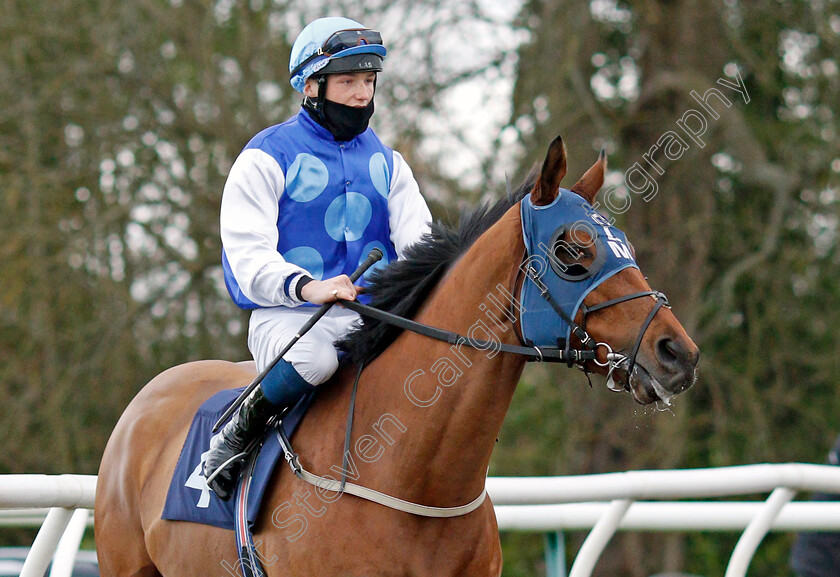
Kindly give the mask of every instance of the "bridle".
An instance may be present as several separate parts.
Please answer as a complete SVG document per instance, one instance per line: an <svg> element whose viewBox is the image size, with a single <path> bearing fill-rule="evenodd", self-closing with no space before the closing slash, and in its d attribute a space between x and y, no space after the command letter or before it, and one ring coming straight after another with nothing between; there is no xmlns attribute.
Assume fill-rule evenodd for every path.
<svg viewBox="0 0 840 577"><path fill-rule="evenodd" d="M570 339L558 339L558 349L564 349L568 367L576 366L588 376L591 372L586 366L585 361L573 361L572 359L581 357L584 350L596 352L598 348L606 349L605 361L600 361L596 356L590 360L600 367L607 367L607 378L608 382L616 369L626 366L627 375L631 375L635 367L637 355L646 332L657 312L663 307L670 308L669 301L664 293L655 290L637 292L612 299L590 306L580 303L582 318L580 325L556 302L534 268L524 261L520 269L530 281L534 282L540 294L557 314L571 327L571 332L580 342L584 349L572 349ZM655 305L642 324L635 343L630 354L626 355L614 351L608 343L596 341L586 330L587 316L597 311L645 296L649 296L655 300ZM518 334L521 341L527 343L524 335Z"/></svg>
<svg viewBox="0 0 840 577"><path fill-rule="evenodd" d="M520 346L472 339L454 332L437 328L354 301L341 300L342 306L370 318L438 340L482 350L491 349L526 356L529 361L563 363L570 367L577 367L589 376L591 372L585 364L590 361L601 367L607 367L607 380L616 369L626 366L627 375L632 374L643 338L654 317L662 307L670 308L667 297L660 291L643 291L615 298L592 306L580 305L583 316L581 325L574 321L553 298L548 289L531 266L523 266L519 269L536 285L542 296L556 313L571 326L571 333L580 341L582 348L572 348L570 339L558 339L558 347L539 347L529 343L527 339L517 332L517 336L521 342ZM646 296L653 298L656 303L641 326L638 336L630 355L614 352L609 343L596 341L585 329L588 315L606 308ZM596 355L599 348L606 349L606 361L600 361Z"/></svg>
<svg viewBox="0 0 840 577"><path fill-rule="evenodd" d="M592 349L564 349L552 347L542 347L531 345L517 345L473 339L463 335L428 325L355 301L342 300L339 301L343 307L354 311L362 316L369 317L384 323L434 339L460 346L466 346L484 351L490 350L515 354L527 357L528 361L545 362L555 362L564 363L570 366L582 366L587 361L596 361L596 350Z"/></svg>

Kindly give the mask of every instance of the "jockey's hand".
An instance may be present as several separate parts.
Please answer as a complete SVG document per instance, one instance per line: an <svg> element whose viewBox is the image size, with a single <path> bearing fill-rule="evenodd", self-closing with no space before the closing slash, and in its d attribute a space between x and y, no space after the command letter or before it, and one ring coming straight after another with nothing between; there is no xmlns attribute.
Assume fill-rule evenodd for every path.
<svg viewBox="0 0 840 577"><path fill-rule="evenodd" d="M341 299L346 300L355 300L358 293L358 288L354 286L348 275L339 275L339 276L323 280L324 281L313 280L307 283L301 290L301 296L307 301L314 304L323 304Z"/></svg>

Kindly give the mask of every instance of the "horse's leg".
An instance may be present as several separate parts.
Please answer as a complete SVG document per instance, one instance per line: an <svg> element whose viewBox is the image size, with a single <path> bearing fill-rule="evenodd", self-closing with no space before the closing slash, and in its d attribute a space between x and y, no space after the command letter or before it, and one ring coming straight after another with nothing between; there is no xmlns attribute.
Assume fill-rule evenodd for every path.
<svg viewBox="0 0 840 577"><path fill-rule="evenodd" d="M221 388L236 385L251 378L252 374L231 363L202 362L191 365L190 382L177 381L177 386L164 380L159 402L146 406L146 414L153 411L163 415L167 410L172 411L163 422L155 424L158 429L168 425L168 434L161 435L169 441L155 447L156 453L147 453L145 463L147 468L138 504L145 538L145 547L160 572L167 577L177 577L243 575L237 568L238 559L234 533L229 530L188 522L163 520L161 517L172 474L194 413L202 401Z"/></svg>
<svg viewBox="0 0 840 577"><path fill-rule="evenodd" d="M139 503L141 476L137 468L137 453L130 448L135 441L135 429L129 421L122 420L118 426L118 434L112 436L105 450L98 475L94 517L97 553L102 577L157 577L161 575L147 551Z"/></svg>
<svg viewBox="0 0 840 577"><path fill-rule="evenodd" d="M241 569L235 544L235 537L233 531L187 522L157 520L146 530L146 542L150 554L154 559L161 573L167 577L191 577L196 576L223 577L227 576L240 577L245 574Z"/></svg>
<svg viewBox="0 0 840 577"><path fill-rule="evenodd" d="M132 535L128 532L123 534L123 539L110 541L110 546L97 545L97 552L99 560L99 569L101 577L163 577L150 558L143 544L142 534L138 539L136 535Z"/></svg>

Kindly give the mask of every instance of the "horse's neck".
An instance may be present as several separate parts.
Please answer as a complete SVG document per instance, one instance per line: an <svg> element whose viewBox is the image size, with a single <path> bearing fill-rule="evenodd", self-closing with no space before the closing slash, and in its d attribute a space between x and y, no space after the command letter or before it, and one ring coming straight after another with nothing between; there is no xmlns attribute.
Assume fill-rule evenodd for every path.
<svg viewBox="0 0 840 577"><path fill-rule="evenodd" d="M391 447L391 474L402 478L401 488L410 487L410 497L441 506L459 505L476 496L481 489L494 444L524 365L524 358L490 349L477 350L465 345L459 347L405 332L369 368L365 376L376 390L370 418L386 413L396 418L405 430L400 433L401 439ZM443 279L417 318L421 322L464 335L475 341L517 342L511 319L513 285L523 252L520 218L517 205L483 235L476 242Z"/></svg>

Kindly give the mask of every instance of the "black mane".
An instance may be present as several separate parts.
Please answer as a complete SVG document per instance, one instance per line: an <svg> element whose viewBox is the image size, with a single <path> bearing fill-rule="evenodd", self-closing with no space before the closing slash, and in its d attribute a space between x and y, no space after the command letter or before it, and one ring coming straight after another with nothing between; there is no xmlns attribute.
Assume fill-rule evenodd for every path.
<svg viewBox="0 0 840 577"><path fill-rule="evenodd" d="M405 258L376 271L371 276L367 291L372 297L371 306L407 318L413 318L423 303L449 268L474 242L482 234L494 224L532 189L537 175L534 171L515 192L508 194L494 204L485 203L468 212L463 212L457 227L436 222L432 224L431 231L407 249ZM378 356L399 334L402 330L370 318L364 318L364 323L336 345L346 352L351 362L367 364Z"/></svg>

